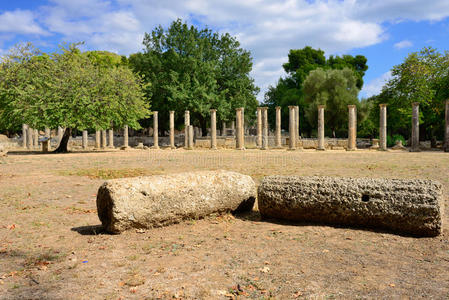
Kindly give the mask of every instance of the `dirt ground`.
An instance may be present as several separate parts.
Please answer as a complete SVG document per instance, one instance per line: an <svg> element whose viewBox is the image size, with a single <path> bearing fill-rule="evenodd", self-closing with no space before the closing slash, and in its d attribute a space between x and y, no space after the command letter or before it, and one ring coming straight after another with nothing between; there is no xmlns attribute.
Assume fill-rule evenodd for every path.
<svg viewBox="0 0 449 300"><path fill-rule="evenodd" d="M204 150L187 151L180 150L141 150L56 154L31 154L27 152L10 152L9 156L0 160L0 299L271 299L292 299L415 298L436 299L449 298L449 223L446 205L443 234L434 238L418 238L377 231L310 224L298 224L261 220L256 207L250 214L217 216L149 230L132 230L119 235L102 234L95 203L97 189L105 179L126 176L157 174L206 169L228 169L251 175L257 182L265 175L282 174L434 179L443 183L446 204L449 198L449 154L441 152L411 153L407 152L333 151L320 152L312 151Z"/></svg>

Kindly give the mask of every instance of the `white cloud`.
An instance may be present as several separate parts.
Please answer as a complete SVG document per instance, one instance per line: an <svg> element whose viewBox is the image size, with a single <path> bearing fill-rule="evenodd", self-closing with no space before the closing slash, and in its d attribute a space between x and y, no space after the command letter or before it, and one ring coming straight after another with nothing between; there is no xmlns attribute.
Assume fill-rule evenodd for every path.
<svg viewBox="0 0 449 300"><path fill-rule="evenodd" d="M391 71L389 71L372 80L363 86L365 87L362 88L361 95L364 97L368 97L379 94L381 91L384 85L392 78Z"/></svg>
<svg viewBox="0 0 449 300"><path fill-rule="evenodd" d="M34 16L32 12L27 10L17 10L13 11L7 11L1 14L0 15L0 32L5 33L12 34L10 33L19 34L26 34L47 35L48 33L43 29L39 25L35 20Z"/></svg>
<svg viewBox="0 0 449 300"><path fill-rule="evenodd" d="M414 45L413 44L411 41L407 40L403 40L403 41L398 42L394 44L394 48L399 49L408 48Z"/></svg>

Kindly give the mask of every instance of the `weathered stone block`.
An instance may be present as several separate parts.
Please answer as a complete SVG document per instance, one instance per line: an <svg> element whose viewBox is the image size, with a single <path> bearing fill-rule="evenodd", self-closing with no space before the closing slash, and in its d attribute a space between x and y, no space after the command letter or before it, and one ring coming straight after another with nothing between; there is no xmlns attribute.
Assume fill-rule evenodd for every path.
<svg viewBox="0 0 449 300"><path fill-rule="evenodd" d="M105 229L110 232L117 233L132 227L139 228L148 228L161 226L179 222L185 219L199 218L214 213L221 213L239 210L248 210L252 209L257 192L255 183L250 176L228 171L199 171L194 172L155 176L117 179L106 181L99 189L97 196L97 205L98 215Z"/></svg>
<svg viewBox="0 0 449 300"><path fill-rule="evenodd" d="M437 182L428 180L412 180L361 178L302 177L296 176L270 176L264 178L258 189L258 203L260 212L263 217L270 217L298 221L307 221L388 229L403 233L422 236L435 236L441 233L442 229L443 197L441 184Z"/></svg>

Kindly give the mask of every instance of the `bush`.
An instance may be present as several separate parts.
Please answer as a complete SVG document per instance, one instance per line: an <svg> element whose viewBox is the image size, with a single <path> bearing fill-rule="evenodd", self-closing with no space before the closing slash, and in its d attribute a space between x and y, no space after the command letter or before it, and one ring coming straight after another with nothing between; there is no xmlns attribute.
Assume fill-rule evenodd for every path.
<svg viewBox="0 0 449 300"><path fill-rule="evenodd" d="M403 145L406 146L406 142L405 138L401 135L400 134L396 134L392 136L390 135L387 136L387 146L390 147L394 146L395 145L397 140L401 140Z"/></svg>

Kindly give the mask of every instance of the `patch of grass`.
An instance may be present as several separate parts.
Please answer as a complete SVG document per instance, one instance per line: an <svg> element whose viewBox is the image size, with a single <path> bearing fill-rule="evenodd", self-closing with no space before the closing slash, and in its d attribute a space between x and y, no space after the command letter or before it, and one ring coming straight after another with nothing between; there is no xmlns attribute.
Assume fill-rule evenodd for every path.
<svg viewBox="0 0 449 300"><path fill-rule="evenodd" d="M113 169L101 168L90 168L88 169L80 169L68 171L60 171L59 174L65 176L86 176L92 179L103 179L107 180L108 179L123 178L154 175L162 173L159 171L140 168Z"/></svg>

